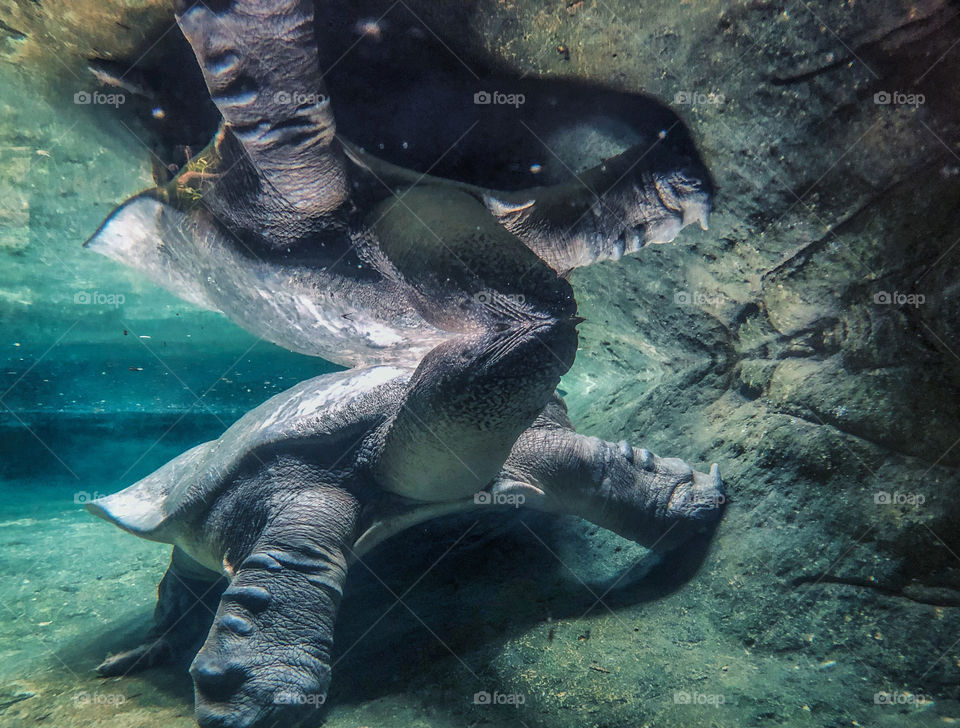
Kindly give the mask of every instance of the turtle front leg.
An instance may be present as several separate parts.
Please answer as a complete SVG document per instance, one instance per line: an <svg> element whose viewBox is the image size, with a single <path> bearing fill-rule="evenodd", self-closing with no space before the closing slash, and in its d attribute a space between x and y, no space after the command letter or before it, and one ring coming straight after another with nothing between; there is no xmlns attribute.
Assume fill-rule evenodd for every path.
<svg viewBox="0 0 960 728"><path fill-rule="evenodd" d="M663 551L672 549L720 519L725 498L725 486L715 463L708 474L693 469L678 458L661 458L643 448L634 448L626 442L614 443L578 434L558 418L543 416L519 438L491 491L494 497L515 496L514 502L546 511L577 515L645 546Z"/></svg>
<svg viewBox="0 0 960 728"><path fill-rule="evenodd" d="M217 604L226 582L219 574L209 571L191 559L179 547L174 547L170 565L158 587L158 601L154 613L154 624L142 644L130 650L107 656L96 669L101 677L115 677L130 674L173 661L196 650L210 626Z"/></svg>
<svg viewBox="0 0 960 728"><path fill-rule="evenodd" d="M225 568L236 570L225 592L205 643L189 669L195 685L196 720L202 728L258 728L262 726L292 725L317 714L317 709L324 703L330 680L334 622L347 569L347 552L353 542L360 508L356 499L345 491L328 486L297 490L297 471L280 480L265 481L284 485L240 494L234 502L242 505L224 511L221 524L230 532L231 524L266 521L262 533L252 539L241 529L232 532L234 541L226 547Z"/></svg>

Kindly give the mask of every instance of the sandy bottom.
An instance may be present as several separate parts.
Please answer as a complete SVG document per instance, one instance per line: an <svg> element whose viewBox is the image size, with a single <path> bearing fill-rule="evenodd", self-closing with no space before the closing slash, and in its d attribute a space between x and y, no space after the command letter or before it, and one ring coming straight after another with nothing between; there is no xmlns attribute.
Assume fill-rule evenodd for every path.
<svg viewBox="0 0 960 728"><path fill-rule="evenodd" d="M642 566L608 589L640 553L574 521L559 522L515 514L504 519L452 520L400 537L351 574L337 635L339 655L325 717L330 727L593 726L938 726L954 724L958 706L941 702L876 705L865 692L870 690L853 655L840 654L835 662L814 663L789 655L760 654L726 640L698 606L697 576L679 585L656 584L671 568L669 562L642 579ZM192 726L192 688L184 666L156 669L120 679L100 680L92 669L106 653L134 645L149 623L157 583L167 565L168 547L136 539L87 515L73 500L76 486L12 482L5 484L0 523L0 557L6 577L0 585L0 725L111 726L127 728ZM475 704L475 694L484 692L502 705ZM711 569L709 553L700 568ZM403 593L427 571L411 592Z"/></svg>

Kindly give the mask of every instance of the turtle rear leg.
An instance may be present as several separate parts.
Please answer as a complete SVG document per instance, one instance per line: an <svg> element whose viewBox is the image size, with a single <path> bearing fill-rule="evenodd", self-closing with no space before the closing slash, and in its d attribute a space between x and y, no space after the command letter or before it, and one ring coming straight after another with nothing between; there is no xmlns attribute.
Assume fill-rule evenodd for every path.
<svg viewBox="0 0 960 728"><path fill-rule="evenodd" d="M158 588L158 602L154 611L154 624L141 645L114 655L109 655L96 669L101 677L114 677L134 673L159 665L175 661L180 656L191 654L196 650L210 626L222 591L227 583L220 575L206 569L191 559L179 547L174 547L171 562Z"/></svg>
<svg viewBox="0 0 960 728"><path fill-rule="evenodd" d="M242 728L294 724L311 717L324 702L330 680L334 622L347 569L347 553L354 542L360 503L346 491L330 487L298 489L303 483L303 471L297 468L272 481L277 487L242 494L236 502L252 504L230 514L231 523L246 523L259 515L267 524L249 545L228 545L226 561L239 564L228 588L224 591L212 628L189 670L195 685L196 718L201 727Z"/></svg>

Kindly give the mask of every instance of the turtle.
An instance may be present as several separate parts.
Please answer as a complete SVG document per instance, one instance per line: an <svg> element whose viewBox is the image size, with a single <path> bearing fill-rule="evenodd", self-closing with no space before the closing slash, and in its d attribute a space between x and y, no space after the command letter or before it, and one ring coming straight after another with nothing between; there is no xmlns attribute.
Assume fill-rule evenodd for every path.
<svg viewBox="0 0 960 728"><path fill-rule="evenodd" d="M718 520L726 489L716 464L706 473L696 471L680 459L659 457L645 449L576 434L560 397L553 394L529 426L501 398L504 369L522 370L526 379L543 379L537 369L524 365L529 352L520 344L487 372L484 398L475 398L477 367L465 367L453 375L424 361L416 369L389 365L356 368L306 380L248 412L217 439L193 447L132 486L85 504L88 510L138 537L174 545L170 564L159 586L153 626L141 646L107 657L98 669L102 676L120 676L196 652L189 669L195 688L195 718L202 728L254 728L292 724L318 717L315 708L324 705L331 676L334 625L348 569L398 532L429 519L473 509L519 507L579 516L657 551L673 549ZM407 429L422 418L430 419L430 436L409 438ZM441 398L421 399L430 380L444 380ZM463 428L462 421L489 418L491 429ZM511 443L499 435L514 424L523 429Z"/></svg>
<svg viewBox="0 0 960 728"><path fill-rule="evenodd" d="M417 173L378 159L338 135L319 69L311 3L304 0L234 0L228 3L178 3L176 20L193 49L223 122L210 146L165 187L147 191L120 205L86 245L126 263L192 303L221 311L246 329L286 348L359 368L303 383L249 413L216 441L197 446L123 492L90 503L91 511L140 536L174 544L170 568L160 584L155 630L146 644L103 662L102 675L118 674L156 661L203 632L202 598L226 580L216 618L191 666L200 726L260 726L309 716L308 707L322 703L329 681L332 626L347 565L385 537L413 523L490 499L511 498L542 509L575 512L643 543L671 544L689 531L716 521L724 487L717 467L700 474L681 461L575 434L554 393L576 355L578 316L568 271L604 258L618 258L642 239L627 233L640 224L648 242L665 242L686 222L705 221L709 202L702 187L678 173L640 181L632 175L644 152L631 148L566 184L506 194Z"/></svg>
<svg viewBox="0 0 960 728"><path fill-rule="evenodd" d="M222 313L248 331L288 349L345 365L416 364L433 346L461 334L462 321L476 318L478 308L526 306L541 285L578 267L623 256L648 244L669 242L688 224L707 226L713 190L707 174L685 162L672 165L645 144L603 148L614 155L560 183L520 190L494 190L397 166L363 150L339 133L319 65L312 4L304 0L239 0L224 4L179 2L176 19L197 58L209 92L223 119L214 139L166 185L140 193L114 209L85 246L129 266L189 302ZM494 246L474 246L478 236L498 241Z"/></svg>

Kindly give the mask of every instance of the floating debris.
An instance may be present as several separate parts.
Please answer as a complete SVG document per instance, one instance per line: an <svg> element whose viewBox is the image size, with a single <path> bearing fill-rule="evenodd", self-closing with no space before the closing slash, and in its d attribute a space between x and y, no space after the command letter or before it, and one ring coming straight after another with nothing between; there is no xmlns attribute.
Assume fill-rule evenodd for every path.
<svg viewBox="0 0 960 728"><path fill-rule="evenodd" d="M382 19L372 18L365 18L359 20L355 23L353 28L354 32L363 38L378 42L382 40L383 33L387 26Z"/></svg>

